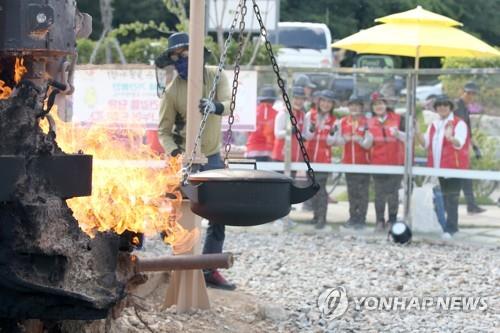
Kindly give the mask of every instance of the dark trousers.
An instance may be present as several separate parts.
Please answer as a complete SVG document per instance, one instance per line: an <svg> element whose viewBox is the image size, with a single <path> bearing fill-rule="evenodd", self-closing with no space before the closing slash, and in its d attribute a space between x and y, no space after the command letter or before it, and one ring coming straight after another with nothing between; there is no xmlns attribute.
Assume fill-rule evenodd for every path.
<svg viewBox="0 0 500 333"><path fill-rule="evenodd" d="M315 194L311 200L311 205L314 212L314 220L318 223L326 223L326 219L328 202L328 195L326 189L326 184L328 179L329 173L319 172L315 174L316 180L320 187L319 191Z"/></svg>
<svg viewBox="0 0 500 333"><path fill-rule="evenodd" d="M368 206L369 196L369 188L370 176L369 174L353 173L345 173L348 195L350 220L356 223L365 223Z"/></svg>
<svg viewBox="0 0 500 333"><path fill-rule="evenodd" d="M392 223L396 221L399 205L399 200L398 191L400 187L402 179L402 175L397 175L381 174L379 175L373 175L375 196L375 204L376 218L377 222L381 221L385 221L385 208L387 203L389 216L388 220Z"/></svg>
<svg viewBox="0 0 500 333"><path fill-rule="evenodd" d="M454 178L441 178L440 176L439 181L440 185L443 196L443 198L446 214L446 221L445 232L452 234L458 231L458 208L460 191L462 187L462 180Z"/></svg>
<svg viewBox="0 0 500 333"><path fill-rule="evenodd" d="M462 179L461 182L461 188L463 191L467 205L467 209L473 209L476 205L473 189L473 184L472 179Z"/></svg>
<svg viewBox="0 0 500 333"><path fill-rule="evenodd" d="M220 253L222 252L225 236L225 225L218 224L214 224L209 221L209 225L207 229L205 241L203 249L203 254L210 253ZM208 156L208 163L200 167L201 171L224 168L224 166L219 153L212 155Z"/></svg>

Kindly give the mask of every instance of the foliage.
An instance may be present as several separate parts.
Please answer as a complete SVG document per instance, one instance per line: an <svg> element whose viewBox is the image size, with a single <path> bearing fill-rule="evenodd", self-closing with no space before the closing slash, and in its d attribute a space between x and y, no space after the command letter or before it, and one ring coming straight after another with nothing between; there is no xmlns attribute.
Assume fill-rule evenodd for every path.
<svg viewBox="0 0 500 333"><path fill-rule="evenodd" d="M139 63L150 64L162 52L166 49L167 42L165 38L161 39L139 38L129 43L121 45L122 51L128 63ZM90 61L90 57L94 48L95 48L96 42L88 39L81 39L77 41L77 49L79 54L78 61L79 64L88 64ZM102 45L98 50L95 62L97 64L101 64L105 63L105 54L104 47L109 41L109 39L105 39ZM114 62L119 62L118 54L112 47L112 58Z"/></svg>
<svg viewBox="0 0 500 333"><path fill-rule="evenodd" d="M167 41L165 38L161 39L139 38L131 42L122 46L122 50L128 63L139 63L152 64L155 58L161 54L165 50L167 46Z"/></svg>
<svg viewBox="0 0 500 333"><path fill-rule="evenodd" d="M120 24L117 28L113 29L109 35L113 37L122 37L132 35L132 34L139 35L149 30L153 30L161 33L166 34L172 33L168 28L164 22L159 23L159 24L151 20L149 22L145 22L135 21L130 23L124 24Z"/></svg>
<svg viewBox="0 0 500 333"><path fill-rule="evenodd" d="M419 5L427 9L452 18L463 23L466 31L473 34L491 44L500 46L500 21L497 17L497 13L500 12L500 0L476 0L472 1L442 0L358 0L354 1L336 0L317 0L313 1L291 0L280 0L280 21L289 21L318 22L326 23L331 30L334 39L340 39L360 30L374 25L375 18L414 8ZM183 14L190 2L186 0L143 0L139 1L113 0L114 12L113 26L136 21L147 22L151 20L157 23L165 23L169 28L187 32L187 20ZM92 39L98 39L102 30L98 0L78 0L78 6L82 11L90 13L94 18L94 31L92 35ZM161 37L157 35L148 37Z"/></svg>
<svg viewBox="0 0 500 333"><path fill-rule="evenodd" d="M496 137L488 135L476 127L473 131L473 140L476 145L480 148L482 157L479 159L471 158L471 169L478 170L500 170L500 161L497 156L498 148L500 144L500 140Z"/></svg>
<svg viewBox="0 0 500 333"><path fill-rule="evenodd" d="M439 78L443 83L444 90L451 98L458 98L465 83L469 81L474 81L480 86L480 93L478 97L479 102L482 104L486 112L492 114L500 115L500 75L496 74L486 75L475 74L471 75L443 75ZM443 68L500 68L500 57L472 58L453 57L443 59Z"/></svg>
<svg viewBox="0 0 500 333"><path fill-rule="evenodd" d="M221 52L219 49L217 44L211 36L207 36L205 40L205 46L212 52L212 56L208 63L212 65L217 65L220 58ZM256 54L255 60L253 61L252 65L270 65L271 63L266 49L263 43L259 43L259 48ZM254 50L256 46L256 42L249 40L248 43L244 49L241 60L241 65L247 65L252 57ZM226 65L231 66L234 64L238 48L238 44L237 40L233 38L233 39L229 45L227 55ZM273 47L273 52L276 54L278 47Z"/></svg>
<svg viewBox="0 0 500 333"><path fill-rule="evenodd" d="M113 27L117 27L121 24L125 24L138 21L141 22L148 22L151 20L158 24L162 23L166 24L169 28L173 29L178 22L177 17L166 8L162 0L143 0L139 1L119 0L113 0ZM102 25L99 5L99 1L95 0L78 0L78 8L83 12L89 13L93 18L93 31L91 38L95 40L99 39L102 31ZM155 35L147 37L156 38L161 37L160 32ZM120 42L125 43L129 42L128 38L120 39Z"/></svg>
<svg viewBox="0 0 500 333"><path fill-rule="evenodd" d="M95 46L96 42L89 39L81 39L77 40L78 62L80 64L88 64L90 61L90 57Z"/></svg>

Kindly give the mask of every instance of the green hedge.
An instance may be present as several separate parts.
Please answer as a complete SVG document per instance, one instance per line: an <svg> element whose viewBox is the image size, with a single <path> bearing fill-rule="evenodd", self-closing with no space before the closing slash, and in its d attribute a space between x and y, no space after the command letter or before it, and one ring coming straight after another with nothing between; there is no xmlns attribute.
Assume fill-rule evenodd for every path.
<svg viewBox="0 0 500 333"><path fill-rule="evenodd" d="M128 63L139 63L148 64L152 63L157 56L166 49L167 43L167 39L138 38L129 43L121 45L121 48L127 62ZM88 64L93 50L95 48L96 42L88 39L82 39L77 41L77 48L79 55L78 64ZM108 40L104 40L97 53L95 64L101 64L105 62L105 52L103 46L111 42ZM116 51L112 46L112 59L113 63L119 63L119 58Z"/></svg>
<svg viewBox="0 0 500 333"><path fill-rule="evenodd" d="M480 87L480 93L478 97L479 102L483 105L485 113L497 115L500 115L500 74L485 75L475 74L470 75L443 75L439 78L443 83L443 89L451 98L458 98L465 83L469 81L475 81ZM470 58L452 57L443 59L443 68L447 69L452 68L500 68L500 57Z"/></svg>

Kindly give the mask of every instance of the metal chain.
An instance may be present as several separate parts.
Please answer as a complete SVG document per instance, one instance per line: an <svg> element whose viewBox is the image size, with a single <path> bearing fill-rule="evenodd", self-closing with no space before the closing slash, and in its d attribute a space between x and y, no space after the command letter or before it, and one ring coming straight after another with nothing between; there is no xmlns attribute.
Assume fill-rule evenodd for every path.
<svg viewBox="0 0 500 333"><path fill-rule="evenodd" d="M235 30L240 15L242 4L244 0L240 0L240 2L236 8L235 15L231 24L228 36L225 42L223 51L221 54L216 74L213 80L211 89L208 98L211 103L215 97L216 89L221 77L222 72L224 68L227 56L227 52L229 48L233 33ZM197 148L199 144L207 122L209 114L208 109L208 103L204 110L202 118L195 142L187 164L182 170L182 182L186 183L188 178L192 171L192 167Z"/></svg>
<svg viewBox="0 0 500 333"><path fill-rule="evenodd" d="M238 50L236 55L234 69L234 74L233 78L231 99L230 108L230 113L228 119L229 128L228 126L226 141L224 149L225 149L224 163L227 168L228 166L228 157L231 149L232 133L232 126L234 122L234 112L236 104L236 98L238 87L238 81L240 70L240 64L242 56L242 52L244 41L243 35L245 28L245 16L247 12L246 1L247 0L243 0L240 2L241 6L241 20L239 26Z"/></svg>
<svg viewBox="0 0 500 333"><path fill-rule="evenodd" d="M256 0L252 0L255 14L260 26L260 34L264 37L265 41L265 46L271 61L273 70L277 77L277 81L278 85L281 90L286 107L287 111L288 111L291 123L295 131L295 135L300 147L303 158L308 168L307 173L308 176L314 185L317 185L314 172L310 164L310 160L304 144L303 136L297 125L297 120L293 113L289 97L286 91L284 80L281 77L278 65L272 49L272 46L268 38L268 34L263 22L258 5L257 6Z"/></svg>

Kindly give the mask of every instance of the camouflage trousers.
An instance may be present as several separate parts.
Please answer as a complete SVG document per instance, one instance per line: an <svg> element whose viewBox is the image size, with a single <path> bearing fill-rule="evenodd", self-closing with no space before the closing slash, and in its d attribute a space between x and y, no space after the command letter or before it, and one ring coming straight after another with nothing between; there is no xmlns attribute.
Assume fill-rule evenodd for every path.
<svg viewBox="0 0 500 333"><path fill-rule="evenodd" d="M319 191L316 194L311 200L311 204L314 214L314 220L318 223L325 223L326 221L327 210L328 202L328 195L326 189L326 184L330 173L323 173L317 172L319 173L315 173L316 180L320 187Z"/></svg>
<svg viewBox="0 0 500 333"><path fill-rule="evenodd" d="M389 222L394 222L396 221L399 205L399 197L398 193L403 175L382 174L373 175L375 195L375 201L376 221L385 221L385 207L388 206L388 218Z"/></svg>
<svg viewBox="0 0 500 333"><path fill-rule="evenodd" d="M349 206L349 210L350 220L354 223L359 223L363 224L366 223L366 216L368 207L369 195L370 174L354 173L345 173L348 194Z"/></svg>

